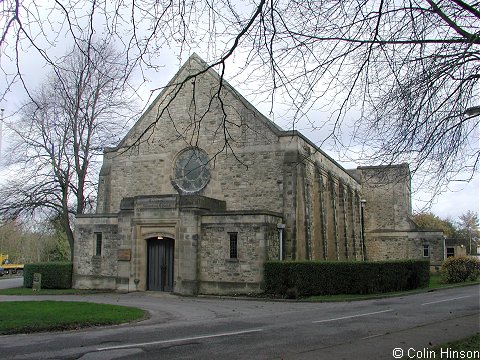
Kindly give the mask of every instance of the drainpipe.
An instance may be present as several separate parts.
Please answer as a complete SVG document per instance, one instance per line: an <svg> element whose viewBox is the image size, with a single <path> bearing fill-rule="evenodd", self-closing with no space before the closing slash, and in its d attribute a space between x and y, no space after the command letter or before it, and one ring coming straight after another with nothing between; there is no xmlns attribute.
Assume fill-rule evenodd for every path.
<svg viewBox="0 0 480 360"><path fill-rule="evenodd" d="M364 261L367 260L366 254L365 237L365 206L367 201L364 199L362 199L360 200L361 204L361 227L362 245L363 259Z"/></svg>
<svg viewBox="0 0 480 360"><path fill-rule="evenodd" d="M447 260L446 259L446 237L444 234L443 239L443 261Z"/></svg>
<svg viewBox="0 0 480 360"><path fill-rule="evenodd" d="M279 260L282 261L283 259L283 230L285 229L286 225L284 224L277 224L278 233L279 239Z"/></svg>

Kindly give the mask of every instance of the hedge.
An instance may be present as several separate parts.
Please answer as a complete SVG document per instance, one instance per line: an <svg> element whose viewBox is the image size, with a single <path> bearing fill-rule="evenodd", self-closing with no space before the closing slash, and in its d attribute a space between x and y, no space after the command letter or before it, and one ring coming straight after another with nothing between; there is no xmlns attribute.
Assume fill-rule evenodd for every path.
<svg viewBox="0 0 480 360"><path fill-rule="evenodd" d="M265 263L264 270L264 289L267 294L291 298L318 295L353 294L366 294L408 290L429 286L429 260L402 260L400 261L364 262L296 261L270 261Z"/></svg>
<svg viewBox="0 0 480 360"><path fill-rule="evenodd" d="M41 288L50 289L68 289L72 287L72 273L73 267L71 262L51 262L47 263L43 263L25 264L24 269L24 287L28 288L32 287L34 273L39 273L42 275L41 280Z"/></svg>
<svg viewBox="0 0 480 360"><path fill-rule="evenodd" d="M449 283L453 283L469 281L473 281L477 280L480 276L480 260L476 258L472 257L464 256L460 256L456 257L450 257L446 259L442 266L441 272L444 282Z"/></svg>

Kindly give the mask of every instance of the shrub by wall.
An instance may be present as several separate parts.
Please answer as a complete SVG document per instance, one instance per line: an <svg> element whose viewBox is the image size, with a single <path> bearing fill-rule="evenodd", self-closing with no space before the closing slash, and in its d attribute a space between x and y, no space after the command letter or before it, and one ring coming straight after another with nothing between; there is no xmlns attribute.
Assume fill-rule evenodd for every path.
<svg viewBox="0 0 480 360"><path fill-rule="evenodd" d="M28 288L32 287L34 273L39 273L42 275L41 282L41 288L50 289L68 289L72 287L72 275L73 267L71 262L51 262L47 263L43 263L25 264L24 269L24 287Z"/></svg>
<svg viewBox="0 0 480 360"><path fill-rule="evenodd" d="M447 283L455 283L467 281L472 281L478 279L480 275L480 260L476 258L472 257L464 256L460 256L456 257L451 257L445 260L443 264L441 269L442 279Z"/></svg>
<svg viewBox="0 0 480 360"><path fill-rule="evenodd" d="M264 281L264 288L266 293L278 296L290 298L317 295L354 294L366 294L408 290L429 286L429 260L404 260L402 261L368 262L354 262L302 261L298 262L280 261L265 262Z"/></svg>

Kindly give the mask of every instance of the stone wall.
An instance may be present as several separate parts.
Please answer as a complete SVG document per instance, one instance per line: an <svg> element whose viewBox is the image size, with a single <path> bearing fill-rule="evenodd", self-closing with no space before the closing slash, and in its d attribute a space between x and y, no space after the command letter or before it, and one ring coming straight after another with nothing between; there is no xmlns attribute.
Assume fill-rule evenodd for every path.
<svg viewBox="0 0 480 360"><path fill-rule="evenodd" d="M214 167L211 168L211 178L207 186L198 194L227 201L229 210L264 209L271 211L279 211L283 206L283 178L282 167L284 159L284 155L278 144L269 146L242 148L236 149L234 154L220 154L216 155ZM112 168L107 175L101 176L101 182L112 184L107 189L111 199L106 201L105 206L99 203L100 211L117 212L121 201L125 197L132 197L142 195L153 195L172 194L177 192L171 183L171 176L173 171L174 155L159 154L158 158L164 158L163 162L158 159L154 160L149 156L129 156L128 160L119 157L111 160L107 159L113 154L106 154L106 162L112 161ZM207 145L200 144L201 148L207 152L210 157L214 157L216 153L210 152ZM104 191L99 191L99 198L104 198L107 191L106 185Z"/></svg>
<svg viewBox="0 0 480 360"><path fill-rule="evenodd" d="M171 182L174 161L179 152L191 146L196 146L204 150L211 159L211 178L209 184L199 195L228 200L230 210L261 208L277 212L282 203L278 181L282 181L281 168L283 157L282 150L279 146L278 134L280 129L258 112L242 97L226 83L222 83L222 100L229 106L221 106L217 98L212 96L219 85L218 76L213 71L209 71L198 77L195 83L189 82L183 86L177 94L175 99L170 102L170 95L179 80L197 71L204 70L205 63L193 56L183 67L167 88L153 103L127 135L117 148L106 150L100 178L98 212L114 213L119 210L120 201L125 197L132 197L140 195L156 195L177 193ZM139 143L134 143L144 131L144 136ZM162 111L167 102L169 111ZM228 132L227 138L223 131L224 125Z"/></svg>
<svg viewBox="0 0 480 360"><path fill-rule="evenodd" d="M408 232L390 232L386 233L378 232L369 233L366 242L367 253L366 254L367 259L373 261L395 260L414 259L419 259L430 260L431 270L438 270L444 259L444 242L443 233L439 232L423 231L410 231ZM423 245L429 245L429 256L425 257L423 251Z"/></svg>
<svg viewBox="0 0 480 360"><path fill-rule="evenodd" d="M282 223L281 214L255 210L246 212L226 211L225 203L219 200L198 196L165 195L163 196L141 196L122 199L119 213L115 216L85 216L77 218L77 246L76 251L74 288L84 288L115 289L121 291L140 291L147 290L148 254L147 244L148 240L166 237L174 240L174 278L173 291L180 294L194 295L199 292L220 294L260 292L263 279L263 263L270 258L279 258L279 231L276 225ZM229 259L229 236L231 232L238 234L238 258ZM94 256L96 232L102 232L104 246L101 256Z"/></svg>
<svg viewBox="0 0 480 360"><path fill-rule="evenodd" d="M219 294L259 292L263 276L263 263L272 256L277 259L279 246L277 224L281 222L281 216L257 213L227 213L206 215L202 217L201 234L201 239L198 251L199 261L199 293ZM236 233L238 244L238 258L230 258L230 233Z"/></svg>
<svg viewBox="0 0 480 360"><path fill-rule="evenodd" d="M225 203L214 199L197 196L167 195L163 196L140 196L133 199L134 216L130 219L132 252L132 265L133 273L129 275L132 283L134 278L138 279L137 290L147 290L147 240L158 237L167 237L174 240L174 266L173 270L174 278L174 292L182 294L193 295L198 293L198 249L201 233L201 220L202 214L211 210L225 210Z"/></svg>
<svg viewBox="0 0 480 360"><path fill-rule="evenodd" d="M75 227L75 244L73 264L73 268L74 278L73 279L74 287L80 289L87 288L116 289L117 273L118 269L117 264L117 252L119 240L118 231L118 222L116 217L110 216L77 216ZM100 257L96 255L96 233L102 233L102 248Z"/></svg>
<svg viewBox="0 0 480 360"><path fill-rule="evenodd" d="M428 231L421 231L411 219L412 214L411 197L411 177L408 164L400 165L363 167L358 168L356 172L361 181L362 187L362 196L365 201L365 244L366 250L365 259L370 260L427 259L431 262L432 268L439 267L444 259L444 241L442 232ZM429 245L430 254L427 258L423 256L423 245Z"/></svg>
<svg viewBox="0 0 480 360"><path fill-rule="evenodd" d="M286 148L284 166L283 197L284 201L283 212L286 229L285 233L286 259L305 260L362 260L362 241L360 221L360 183L340 166L306 139L296 133L294 137L282 137L282 141L289 140L290 146Z"/></svg>
<svg viewBox="0 0 480 360"><path fill-rule="evenodd" d="M391 230L402 231L416 229L415 224L411 221L410 217L412 213L411 198L411 177L408 164L400 164L402 165L359 167L356 171L361 180L363 197L366 201L365 206L365 228L367 232L378 230Z"/></svg>

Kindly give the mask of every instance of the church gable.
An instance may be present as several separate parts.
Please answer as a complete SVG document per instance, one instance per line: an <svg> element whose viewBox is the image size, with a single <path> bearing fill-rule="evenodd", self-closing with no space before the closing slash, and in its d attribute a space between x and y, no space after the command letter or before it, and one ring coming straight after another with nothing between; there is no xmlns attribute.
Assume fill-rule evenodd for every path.
<svg viewBox="0 0 480 360"><path fill-rule="evenodd" d="M207 196L226 201L230 210L259 209L278 211L284 206L278 187L283 183L282 170L284 159L280 137L284 132L260 113L226 82L220 83L219 75L196 55L192 55L118 146L105 152L99 187L97 212L116 213L123 198L142 195L193 194Z"/></svg>
<svg viewBox="0 0 480 360"><path fill-rule="evenodd" d="M186 62L175 76L152 103L139 120L117 147L123 149L132 147L141 152L155 152L156 147L160 152L176 141L184 146L200 146L207 142L213 153L219 153L227 149L247 146L268 144L278 141L278 135L283 131L264 116L224 80L220 83L220 76L194 53Z"/></svg>

